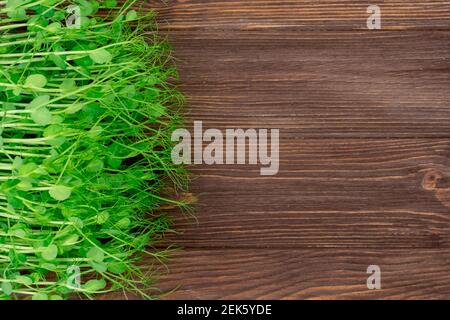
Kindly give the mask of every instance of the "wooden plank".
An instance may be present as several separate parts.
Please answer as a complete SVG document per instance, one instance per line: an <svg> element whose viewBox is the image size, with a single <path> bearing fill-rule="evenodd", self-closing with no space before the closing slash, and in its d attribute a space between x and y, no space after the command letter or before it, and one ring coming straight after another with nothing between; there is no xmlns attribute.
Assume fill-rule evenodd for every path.
<svg viewBox="0 0 450 320"><path fill-rule="evenodd" d="M450 243L449 209L450 205L450 172L448 158L450 144L448 140L428 139L300 139L294 140L282 139L280 147L280 170L277 176L259 176L259 166L246 165L212 166L197 166L192 168L193 177L192 192L198 197L197 210L197 222L175 214L176 229L184 231L173 240L186 247L268 248L303 247L429 248L448 247Z"/></svg>
<svg viewBox="0 0 450 320"><path fill-rule="evenodd" d="M162 1L148 1L147 7L158 9L161 28L176 30L183 29L202 30L207 29L228 30L232 29L247 30L287 29L304 30L360 30L367 29L366 21L369 16L366 11L368 6L374 3L364 0L314 0L280 0L276 1L262 0L239 1L233 0L220 1L216 0L166 0ZM450 14L448 1L431 0L380 0L375 3L380 6L382 15L382 29L387 30L408 30L449 29Z"/></svg>
<svg viewBox="0 0 450 320"><path fill-rule="evenodd" d="M265 32L235 32L224 35L206 32L199 35L182 32L170 33L174 45L180 71L182 87L188 98L188 112L191 119L203 120L207 126L215 128L234 127L258 127L281 128L283 137L450 137L450 32L438 32L427 34L412 31L372 33L364 32L336 32L323 33Z"/></svg>
<svg viewBox="0 0 450 320"><path fill-rule="evenodd" d="M325 250L230 250L213 249L209 250L195 250L191 249L175 257L174 262L169 264L170 274L161 281L166 290L180 286L179 290L167 297L171 299L450 299L450 250L417 250L413 253L409 250L366 250L360 251L323 249ZM366 284L368 275L366 271L369 265L378 265L381 270L381 290L368 290Z"/></svg>

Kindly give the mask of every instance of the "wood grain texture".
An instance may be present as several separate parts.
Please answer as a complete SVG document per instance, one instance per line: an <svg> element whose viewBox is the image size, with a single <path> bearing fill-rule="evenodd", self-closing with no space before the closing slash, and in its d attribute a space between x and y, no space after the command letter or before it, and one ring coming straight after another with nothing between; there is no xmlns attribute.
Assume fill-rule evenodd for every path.
<svg viewBox="0 0 450 320"><path fill-rule="evenodd" d="M180 255L169 265L171 276L161 280L166 289L170 289L181 285L177 291L168 297L172 299L431 299L446 299L450 293L450 252L446 250L417 250L413 252L402 250L334 250L326 249L304 250L293 249L287 250L264 250L213 249L209 250L190 250ZM375 264L381 268L381 290L368 290L366 284L368 275L366 271L368 266Z"/></svg>
<svg viewBox="0 0 450 320"><path fill-rule="evenodd" d="M227 31L242 30L292 29L299 30L365 30L368 15L366 11L369 4L378 4L382 11L383 20L382 25L384 30L402 30L409 29L424 30L449 29L450 14L448 1L400 0L381 0L376 2L364 0L278 0L274 1L263 0L238 1L234 0L168 0L160 2L149 1L149 7L158 9L161 27L172 30L185 29L204 31L214 29Z"/></svg>
<svg viewBox="0 0 450 320"><path fill-rule="evenodd" d="M205 126L216 128L233 127L280 128L284 138L295 137L450 137L450 48L450 32L434 32L424 37L421 32L412 31L372 33L366 32L234 32L222 37L214 32L196 36L183 32L174 34L173 42L177 56L184 91L188 94L190 118L204 121Z"/></svg>
<svg viewBox="0 0 450 320"><path fill-rule="evenodd" d="M185 249L169 264L170 274L161 279L161 286L167 290L181 286L172 299L381 299L450 298L450 139L450 3L445 1L395 0L377 1L382 11L382 30L368 32L366 25L368 0L277 1L196 0L147 1L148 8L156 8L161 30L173 44L181 77L180 84L188 99L188 126L195 120L202 120L205 128L280 128L280 173L273 177L260 177L258 166L196 166L192 168L192 192L198 199L196 221L173 215L180 234L170 239ZM378 264L382 270L382 290L372 291L366 288L366 269L369 264Z"/></svg>
<svg viewBox="0 0 450 320"><path fill-rule="evenodd" d="M184 246L191 247L265 248L344 247L429 248L448 247L450 238L450 179L449 160L450 144L449 140L425 139L380 139L306 139L290 140L282 138L280 149L280 170L278 175L265 177L259 175L260 165L201 166L192 168L192 174L198 178L193 181L192 192L198 196L197 222L183 218L176 219L178 229L184 232L175 239Z"/></svg>

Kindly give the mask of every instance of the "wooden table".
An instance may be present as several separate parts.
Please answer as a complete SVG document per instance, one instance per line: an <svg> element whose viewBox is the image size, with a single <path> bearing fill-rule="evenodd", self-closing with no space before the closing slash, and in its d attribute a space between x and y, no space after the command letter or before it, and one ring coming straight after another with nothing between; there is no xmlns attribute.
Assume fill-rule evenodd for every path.
<svg viewBox="0 0 450 320"><path fill-rule="evenodd" d="M201 120L206 128L280 128L280 173L275 176L259 176L259 166L245 165L216 166L200 165L192 167L192 191L198 198L197 221L179 216L175 223L182 233L174 240L186 249L169 264L170 274L160 281L164 288L182 286L168 298L205 299L297 299L450 298L450 2L435 0L390 0L369 2L381 6L382 30L368 30L366 25L368 1L356 0L284 1L248 0L169 0L165 3L151 1L147 6L158 10L161 31L165 32L174 46L183 90L188 98L188 116L190 121ZM381 290L367 290L368 265L378 265L381 269Z"/></svg>

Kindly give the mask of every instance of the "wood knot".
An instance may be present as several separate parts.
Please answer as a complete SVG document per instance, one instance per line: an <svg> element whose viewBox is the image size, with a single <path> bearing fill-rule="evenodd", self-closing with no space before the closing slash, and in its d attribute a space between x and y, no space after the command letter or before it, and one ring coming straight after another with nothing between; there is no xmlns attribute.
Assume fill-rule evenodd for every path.
<svg viewBox="0 0 450 320"><path fill-rule="evenodd" d="M439 187L438 186L440 181L443 177L443 175L438 171L433 169L427 172L426 172L424 176L422 181L422 185L425 190L434 190Z"/></svg>
<svg viewBox="0 0 450 320"><path fill-rule="evenodd" d="M450 208L450 173L446 172L439 171L435 169L431 169L424 174L422 181L422 187L426 190L433 191L436 198L439 201L445 206Z"/></svg>

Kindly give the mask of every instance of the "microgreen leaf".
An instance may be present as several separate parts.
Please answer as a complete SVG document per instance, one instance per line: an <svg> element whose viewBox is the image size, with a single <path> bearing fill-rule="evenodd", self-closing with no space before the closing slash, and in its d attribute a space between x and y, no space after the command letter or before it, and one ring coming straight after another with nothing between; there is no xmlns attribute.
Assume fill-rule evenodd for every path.
<svg viewBox="0 0 450 320"><path fill-rule="evenodd" d="M100 212L97 216L97 223L101 225L108 221L108 220L110 216L108 212L104 211L102 212Z"/></svg>
<svg viewBox="0 0 450 320"><path fill-rule="evenodd" d="M89 263L92 268L99 273L103 273L107 271L107 264L103 263L104 262L90 261Z"/></svg>
<svg viewBox="0 0 450 320"><path fill-rule="evenodd" d="M15 20L21 20L26 18L26 13L25 9L21 8L16 8L16 9L8 11L7 14L8 17Z"/></svg>
<svg viewBox="0 0 450 320"><path fill-rule="evenodd" d="M11 235L21 238L23 238L27 235L25 231L22 229L15 229L10 231ZM18 186L20 189L20 182Z"/></svg>
<svg viewBox="0 0 450 320"><path fill-rule="evenodd" d="M75 91L77 87L75 81L72 79L66 79L61 83L60 87L63 92L66 93Z"/></svg>
<svg viewBox="0 0 450 320"><path fill-rule="evenodd" d="M49 110L45 107L34 108L31 114L31 117L35 123L42 125L45 125L43 126L50 124L52 119L52 116Z"/></svg>
<svg viewBox="0 0 450 320"><path fill-rule="evenodd" d="M45 87L47 83L47 79L44 75L40 74L35 74L28 76L25 82L25 85L29 87L32 87L41 88Z"/></svg>
<svg viewBox="0 0 450 320"><path fill-rule="evenodd" d="M44 259L48 261L52 261L53 260L57 257L58 253L58 249L56 245L52 244L47 247L44 247L40 248L41 254Z"/></svg>
<svg viewBox="0 0 450 320"><path fill-rule="evenodd" d="M116 223L116 227L120 229L124 229L128 227L129 226L131 222L129 218L123 218Z"/></svg>
<svg viewBox="0 0 450 320"><path fill-rule="evenodd" d="M135 20L138 18L138 15L136 11L135 10L131 10L127 13L126 17L126 21L130 21Z"/></svg>
<svg viewBox="0 0 450 320"><path fill-rule="evenodd" d="M103 251L96 247L92 247L87 253L87 258L91 259L97 262L102 262L104 258L104 254Z"/></svg>
<svg viewBox="0 0 450 320"><path fill-rule="evenodd" d="M111 62L112 58L112 56L107 50L103 49L97 49L89 54L90 58L96 63L101 64L105 64Z"/></svg>
<svg viewBox="0 0 450 320"><path fill-rule="evenodd" d="M103 4L105 8L113 8L117 6L117 1L115 0L105 0Z"/></svg>
<svg viewBox="0 0 450 320"><path fill-rule="evenodd" d="M68 246L76 244L79 239L79 236L75 234L71 234L73 235L69 235L65 238L63 240L61 244L61 245L66 246Z"/></svg>
<svg viewBox="0 0 450 320"><path fill-rule="evenodd" d="M16 275L15 282L23 284L27 286L31 285L33 283L33 279L31 277L27 276L19 276L21 275L17 276Z"/></svg>
<svg viewBox="0 0 450 320"><path fill-rule="evenodd" d="M17 156L17 157L14 158L13 163L13 167L15 171L16 169L16 171L21 167L23 163L23 159L22 158Z"/></svg>
<svg viewBox="0 0 450 320"><path fill-rule="evenodd" d="M45 107L49 103L50 97L51 96L46 95L43 95L39 96L34 99L28 104L27 109L36 109L40 107Z"/></svg>
<svg viewBox="0 0 450 320"><path fill-rule="evenodd" d="M125 263L119 262L113 262L109 264L108 265L108 270L114 273L120 274L121 273L125 272L127 269L127 267Z"/></svg>
<svg viewBox="0 0 450 320"><path fill-rule="evenodd" d="M72 103L74 104L70 104L65 110L65 113L69 114L73 114L76 113L82 109L84 105L80 103Z"/></svg>
<svg viewBox="0 0 450 320"><path fill-rule="evenodd" d="M4 294L9 296L9 294L10 296L13 290L12 286L10 282L2 282L1 287L2 290Z"/></svg>
<svg viewBox="0 0 450 320"><path fill-rule="evenodd" d="M50 187L49 193L52 198L59 201L63 201L67 199L71 196L72 189L68 187L60 185L58 185L51 188Z"/></svg>
<svg viewBox="0 0 450 320"><path fill-rule="evenodd" d="M67 64L66 66L65 59L60 55L56 55L52 53L49 56L49 58L55 65L63 70L66 70L67 68Z"/></svg>
<svg viewBox="0 0 450 320"><path fill-rule="evenodd" d="M94 279L87 281L82 287L82 289L86 290L86 291L94 293L103 289L106 287L106 283L105 280L101 279L99 280Z"/></svg>
<svg viewBox="0 0 450 320"><path fill-rule="evenodd" d="M98 172L102 170L104 166L104 164L102 160L100 159L93 159L93 160L89 162L90 163L86 166L86 170L89 172Z"/></svg>
<svg viewBox="0 0 450 320"><path fill-rule="evenodd" d="M55 33L59 31L60 29L61 31L61 24L59 22L55 22L50 24L46 27L46 30L51 33Z"/></svg>
<svg viewBox="0 0 450 320"><path fill-rule="evenodd" d="M19 7L22 3L23 0L7 0L6 7L6 8L10 9L14 9Z"/></svg>
<svg viewBox="0 0 450 320"><path fill-rule="evenodd" d="M32 296L32 300L49 300L48 295L44 293L36 293Z"/></svg>
<svg viewBox="0 0 450 320"><path fill-rule="evenodd" d="M44 137L52 137L60 135L62 132L63 134L63 128L61 125L55 124L53 125L51 125L44 129L43 134Z"/></svg>

